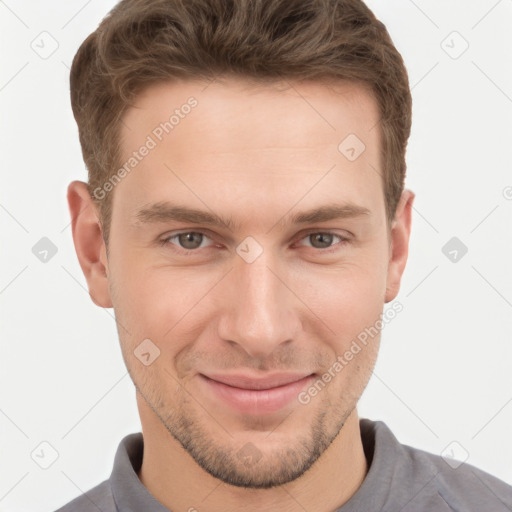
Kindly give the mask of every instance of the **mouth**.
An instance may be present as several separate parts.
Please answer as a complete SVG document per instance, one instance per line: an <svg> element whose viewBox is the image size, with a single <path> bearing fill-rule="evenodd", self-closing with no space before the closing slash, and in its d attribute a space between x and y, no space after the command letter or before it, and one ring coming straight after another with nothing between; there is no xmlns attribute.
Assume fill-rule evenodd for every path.
<svg viewBox="0 0 512 512"><path fill-rule="evenodd" d="M198 374L208 395L215 401L220 401L241 414L255 415L269 414L282 409L296 398L302 389L311 383L315 379L315 374L285 374L281 373L263 377L257 377L249 375L210 375Z"/></svg>

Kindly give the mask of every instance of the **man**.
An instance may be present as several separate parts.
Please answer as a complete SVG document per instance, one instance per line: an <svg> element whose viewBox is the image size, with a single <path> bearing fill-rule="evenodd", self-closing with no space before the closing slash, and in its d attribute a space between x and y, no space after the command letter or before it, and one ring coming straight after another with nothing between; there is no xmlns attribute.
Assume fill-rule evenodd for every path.
<svg viewBox="0 0 512 512"><path fill-rule="evenodd" d="M467 463L454 470L441 457L399 443L384 423L358 418L357 404L371 376L379 348L383 306L396 298L407 259L414 193L404 188L406 147L411 125L411 98L406 69L386 30L360 0L122 0L78 49L71 71L71 99L90 182L71 182L68 191L74 243L92 300L100 307L114 307L123 357L134 384L143 432L126 436L119 445L111 478L59 510L63 511L316 511L512 511L512 487ZM377 334L360 336L372 328Z"/></svg>

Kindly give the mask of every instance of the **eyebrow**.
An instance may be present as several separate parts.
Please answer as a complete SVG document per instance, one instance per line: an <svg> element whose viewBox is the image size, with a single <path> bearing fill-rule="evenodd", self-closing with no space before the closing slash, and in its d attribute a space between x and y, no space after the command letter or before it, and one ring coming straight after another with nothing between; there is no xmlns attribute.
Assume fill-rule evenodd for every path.
<svg viewBox="0 0 512 512"><path fill-rule="evenodd" d="M239 229L239 225L232 217L224 218L212 212L192 208L163 201L139 209L135 214L135 224L140 225L153 223L178 222L197 224L203 224L212 226L225 227L232 231ZM330 204L293 214L287 222L284 217L275 224L283 227L286 222L292 225L300 225L326 221L367 216L371 215L371 211L365 207L351 203Z"/></svg>

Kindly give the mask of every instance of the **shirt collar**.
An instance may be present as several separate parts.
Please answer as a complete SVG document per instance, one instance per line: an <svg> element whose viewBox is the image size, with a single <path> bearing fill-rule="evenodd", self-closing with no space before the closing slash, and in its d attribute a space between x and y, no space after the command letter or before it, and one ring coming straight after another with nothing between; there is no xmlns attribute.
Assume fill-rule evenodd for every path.
<svg viewBox="0 0 512 512"><path fill-rule="evenodd" d="M143 434L139 432L127 436L123 438L117 450L114 460L113 469L110 478L111 489L118 512L171 512L158 501L157 501L140 480L137 474L142 464L143 452Z"/></svg>

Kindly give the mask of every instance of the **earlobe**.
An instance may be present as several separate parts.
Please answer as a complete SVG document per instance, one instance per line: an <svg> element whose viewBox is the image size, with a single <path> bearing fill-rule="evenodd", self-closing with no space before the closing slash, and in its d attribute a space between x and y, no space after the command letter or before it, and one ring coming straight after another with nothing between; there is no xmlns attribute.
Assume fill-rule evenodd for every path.
<svg viewBox="0 0 512 512"><path fill-rule="evenodd" d="M391 230L390 253L386 283L385 304L395 299L399 292L401 279L407 262L410 236L412 211L412 206L415 196L413 192L407 189L403 191L395 216L395 219Z"/></svg>
<svg viewBox="0 0 512 512"><path fill-rule="evenodd" d="M71 220L73 239L77 256L88 285L90 297L96 305L106 308L113 307L110 296L107 273L108 265L105 246L102 234L97 208L88 191L86 182L74 181L68 185L67 197Z"/></svg>

